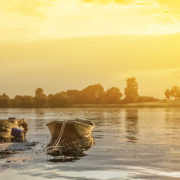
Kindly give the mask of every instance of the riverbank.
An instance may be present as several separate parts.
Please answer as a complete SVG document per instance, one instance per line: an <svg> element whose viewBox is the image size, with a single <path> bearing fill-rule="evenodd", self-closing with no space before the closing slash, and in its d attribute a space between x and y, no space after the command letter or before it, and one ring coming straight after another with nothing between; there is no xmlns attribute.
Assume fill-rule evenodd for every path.
<svg viewBox="0 0 180 180"><path fill-rule="evenodd" d="M149 102L136 103L122 104L78 104L72 105L71 109L72 108L165 108L176 107L180 107L180 101L165 101L161 100L163 101Z"/></svg>
<svg viewBox="0 0 180 180"><path fill-rule="evenodd" d="M42 108L46 109L67 108L172 108L176 108L180 107L180 100L174 100L170 101L166 100L159 100L161 101L149 102L143 102L133 103L123 104L125 103L119 104L76 104L68 105L57 107L3 107L5 108L1 107L0 109L22 109L20 108L27 109L42 109Z"/></svg>

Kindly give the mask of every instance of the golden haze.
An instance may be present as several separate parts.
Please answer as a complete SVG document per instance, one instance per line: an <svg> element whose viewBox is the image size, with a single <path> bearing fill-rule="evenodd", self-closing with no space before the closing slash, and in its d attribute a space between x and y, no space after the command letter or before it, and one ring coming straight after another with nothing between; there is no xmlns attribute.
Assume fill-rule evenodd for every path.
<svg viewBox="0 0 180 180"><path fill-rule="evenodd" d="M30 1L22 0L2 0L0 10L0 31L1 35L0 40L0 63L1 67L0 78L1 87L0 92L6 92L12 96L16 94L32 94L35 88L40 87L44 88L46 92L55 92L68 89L77 88L82 88L90 84L101 83L107 88L114 86L118 86L123 91L125 79L133 76L137 78L140 88L141 95L152 95L158 97L162 97L165 89L170 86L179 84L180 68L179 58L180 34L179 10L180 4L179 0L113 0L52 0L34 0Z"/></svg>

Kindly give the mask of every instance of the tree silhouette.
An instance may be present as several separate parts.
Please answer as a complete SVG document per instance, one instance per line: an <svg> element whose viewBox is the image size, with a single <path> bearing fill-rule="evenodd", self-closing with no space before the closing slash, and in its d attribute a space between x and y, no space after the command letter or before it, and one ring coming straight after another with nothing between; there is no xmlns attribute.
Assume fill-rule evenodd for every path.
<svg viewBox="0 0 180 180"><path fill-rule="evenodd" d="M44 92L42 88L37 88L35 92L35 96L33 97L34 96L24 95L26 96L16 95L14 98L10 99L8 95L4 94L0 95L0 107L3 108L9 107L18 108L39 108L50 107L54 108L63 107L69 107L73 104L104 104L102 103L111 104L125 103L144 102L150 102L157 101L158 99L148 96L139 96L138 93L138 84L135 78L130 78L126 80L126 87L124 92L125 96L126 97L122 100L121 101L122 96L123 96L119 88L115 87L113 87L109 88L105 93L104 88L101 84L96 84L88 86L85 88L81 90L75 90L77 89L64 91L54 94L50 94L47 96ZM175 99L180 99L180 87L174 86L170 89L166 89L165 94L166 98L170 99L172 97Z"/></svg>
<svg viewBox="0 0 180 180"><path fill-rule="evenodd" d="M138 84L135 78L130 78L126 80L126 86L124 94L125 94L125 102L132 103L136 102L136 101L138 97Z"/></svg>
<svg viewBox="0 0 180 180"><path fill-rule="evenodd" d="M67 92L67 94L71 99L73 103L78 104L80 101L80 92L82 91L78 90L67 90L66 94Z"/></svg>
<svg viewBox="0 0 180 180"><path fill-rule="evenodd" d="M41 108L39 107L46 107L47 105L47 100L48 100L47 96L43 93L43 89L41 88L37 88L35 92L35 98L34 99L35 107Z"/></svg>
<svg viewBox="0 0 180 180"><path fill-rule="evenodd" d="M1 96L0 94L0 107L6 108L9 107L10 103L10 99L9 96L7 96L4 92Z"/></svg>
<svg viewBox="0 0 180 180"><path fill-rule="evenodd" d="M22 96L18 95L16 95L12 101L12 107L22 108L20 107L22 107Z"/></svg>
<svg viewBox="0 0 180 180"><path fill-rule="evenodd" d="M34 107L34 98L31 96L23 96L17 95L13 98L15 99L12 99L11 107L26 108L30 108Z"/></svg>
<svg viewBox="0 0 180 180"><path fill-rule="evenodd" d="M50 107L57 107L55 108L60 107L65 107L71 105L73 102L71 98L70 98L66 92L59 92L61 93L57 93L54 95L50 94L48 97L48 103Z"/></svg>
<svg viewBox="0 0 180 180"><path fill-rule="evenodd" d="M109 89L108 89L105 94L105 97L104 98L106 103L110 104L115 103L113 104L120 103L121 97L123 96L122 93L121 93L119 88L113 87Z"/></svg>
<svg viewBox="0 0 180 180"><path fill-rule="evenodd" d="M43 89L41 88L37 88L35 92L35 97L39 97L39 96L43 95Z"/></svg>
<svg viewBox="0 0 180 180"><path fill-rule="evenodd" d="M137 100L135 101L138 102L152 102L159 101L159 99L149 96L138 96Z"/></svg>
<svg viewBox="0 0 180 180"><path fill-rule="evenodd" d="M97 104L101 103L102 100L105 93L103 86L99 84L94 84L96 85L92 85L87 87L80 92L80 102L86 104Z"/></svg>
<svg viewBox="0 0 180 180"><path fill-rule="evenodd" d="M170 89L167 89L164 94L165 94L166 98L169 99L172 97L175 99L180 99L180 87L176 86L174 86Z"/></svg>
<svg viewBox="0 0 180 180"><path fill-rule="evenodd" d="M166 98L169 99L171 98L171 91L168 89L167 89L164 94L165 94Z"/></svg>
<svg viewBox="0 0 180 180"><path fill-rule="evenodd" d="M34 98L31 96L23 96L22 99L22 106L20 107L29 108L34 106Z"/></svg>

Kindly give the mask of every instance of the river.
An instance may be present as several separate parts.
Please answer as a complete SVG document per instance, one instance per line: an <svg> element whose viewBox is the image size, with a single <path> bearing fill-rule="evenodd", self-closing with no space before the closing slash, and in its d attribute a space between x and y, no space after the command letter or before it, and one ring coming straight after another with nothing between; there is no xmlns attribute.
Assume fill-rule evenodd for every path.
<svg viewBox="0 0 180 180"><path fill-rule="evenodd" d="M93 132L93 136L95 140L95 144L92 148L85 152L84 156L79 158L69 159L63 162L55 158L48 156L45 154L37 155L34 159L19 163L11 163L8 168L0 173L0 179L3 180L45 180L49 179L76 180L94 180L145 179L180 179L180 108L103 108L83 108L63 108L61 109L0 109L0 119L6 119L9 117L24 118L28 119L29 129L27 137L28 141L35 141L39 143L34 149L28 152L24 152L21 156L29 154L36 154L36 152L43 152L43 148L47 145L50 140L50 136L49 131L46 125L47 123L55 120L59 120L80 118L94 121L96 127Z"/></svg>

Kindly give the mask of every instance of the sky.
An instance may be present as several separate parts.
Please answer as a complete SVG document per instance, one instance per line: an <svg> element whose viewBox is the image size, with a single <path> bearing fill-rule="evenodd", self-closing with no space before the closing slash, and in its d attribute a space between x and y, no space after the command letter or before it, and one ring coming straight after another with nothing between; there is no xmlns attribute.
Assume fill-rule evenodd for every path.
<svg viewBox="0 0 180 180"><path fill-rule="evenodd" d="M1 67L0 76L0 94L4 92L11 96L18 94L33 94L36 87L42 87L48 93L54 93L62 90L73 89L81 89L90 84L102 83L106 89L112 86L117 86L124 92L125 80L129 77L136 77L138 82L141 95L149 95L162 98L165 89L174 85L179 85L180 81L180 57L179 53L180 41L180 0L0 0L0 63Z"/></svg>

